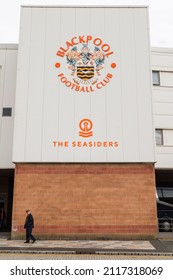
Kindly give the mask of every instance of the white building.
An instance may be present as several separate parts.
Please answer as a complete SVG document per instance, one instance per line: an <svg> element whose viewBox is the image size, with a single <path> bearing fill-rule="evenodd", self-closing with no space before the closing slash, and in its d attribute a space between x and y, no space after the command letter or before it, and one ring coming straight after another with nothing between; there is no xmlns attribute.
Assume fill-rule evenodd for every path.
<svg viewBox="0 0 173 280"><path fill-rule="evenodd" d="M157 48L152 48L151 58L153 75L153 109L154 125L156 132L156 163L155 165L156 169L173 169L173 49Z"/></svg>
<svg viewBox="0 0 173 280"><path fill-rule="evenodd" d="M9 45L1 44L0 47L0 113L0 174L0 207L4 208L7 214L6 221L8 225L8 229L10 229L11 222L12 216L12 211L14 176L14 165L12 162L12 154L13 138L14 116L14 108L15 100L16 84L17 62L17 57L18 49L17 51L18 45Z"/></svg>
<svg viewBox="0 0 173 280"><path fill-rule="evenodd" d="M151 57L153 76L153 115L155 131L155 138L156 142L155 147L155 153L156 161L155 166L156 172L156 179L157 193L160 199L169 203L173 204L173 49L165 48L152 48L151 53ZM165 207L160 204L157 206L161 209L160 213L158 210L158 215L160 218L165 211ZM168 210L167 215L170 216L171 210L170 206L167 210Z"/></svg>
<svg viewBox="0 0 173 280"><path fill-rule="evenodd" d="M128 36L125 32L127 23L138 40L133 41L131 36L128 37L128 48L124 42L123 36L117 47L117 61L112 61L112 68L116 67L115 62L121 66L121 72L110 84L110 91L116 88L117 94L112 100L109 96L106 100L108 106L106 111L104 94L99 99L92 96L85 97L85 108L83 109L83 99L72 96L67 96L68 80L65 88L62 79L60 86L62 94L50 98L50 87L53 93L56 86L50 75L50 65L55 62L48 55L48 50L52 52L57 41L50 31L53 25L52 17L59 13L57 9L47 11L47 42L44 46L41 42L45 40L44 28L40 25L32 29L31 39L28 35L25 39L26 31L31 29L31 7L24 7L22 17L22 23L25 29L21 36L21 42L18 64L18 75L17 96L15 104L16 85L18 45L0 45L0 108L1 112L0 123L0 206L5 208L8 215L7 220L8 228L11 229L11 220L13 196L13 185L15 164L21 168L21 162L23 162L21 174L28 163L37 164L70 162L68 163L83 162L112 163L137 164L146 166L155 160L156 184L160 192L166 190L170 197L173 190L173 72L173 49L151 48L151 66L152 70L148 76L150 58L148 54L148 40L146 16L146 10L138 7L127 9L121 9L121 22L117 21L115 25L121 25L121 31L115 30ZM119 149L107 149L101 148L91 150L90 156L84 148L82 157L80 144L73 153L67 152L67 139L73 140L77 128L69 126L71 120L74 124L84 118L84 113L91 116L98 128L98 137L94 138L94 143L107 143L101 145L109 145L105 140L107 136L112 144L120 145ZM49 144L51 136L55 136L51 139L55 146L58 145L57 134L53 132L56 124L51 122L51 118L57 118L56 103L60 101L62 102L59 106L57 131L61 131L62 140L63 146L57 155ZM45 11L34 9L32 14L33 18L32 23L37 22L39 16L41 21L45 21ZM63 36L70 37L69 27L65 27L65 14L73 18L73 12L64 9L62 15L63 26L67 29ZM110 47L115 48L117 38L108 39L103 45L103 50L107 51ZM13 227L20 227L17 216L13 213ZM152 73L153 73L152 102L149 96ZM81 22L83 10L78 11L77 21ZM123 128L111 121L120 118ZM117 139L113 139L112 124L117 132ZM77 46L77 37L72 36L72 42ZM100 119L102 119L104 130L99 129ZM16 119L14 138L13 140L14 114ZM101 39L96 37L94 42L101 45ZM112 11L106 10L107 18L111 17ZM64 128L64 117L68 118L67 127ZM112 25L112 21L107 20L107 29ZM153 138L156 139L154 156L153 149ZM75 119L71 117L75 107L76 112ZM44 111L40 111L40 101L44 107ZM138 23L139 29L133 27L134 22ZM94 34L98 33L98 29L95 25ZM79 26L78 34L82 34L82 30ZM144 30L141 38L140 27ZM39 63L35 65L35 59L39 59ZM80 133L86 133L85 129L81 129ZM99 88L102 84L97 83L98 89L104 91ZM63 113L63 104L67 104ZM100 108L105 114L99 114ZM80 137L75 136L75 143ZM33 44L29 44L27 40L31 40ZM54 68L52 72L53 75L57 69ZM122 104L122 112L118 104ZM84 28L86 34L87 30L86 24ZM94 104L91 108L91 99ZM120 12L115 9L115 14ZM88 41L92 37L88 35ZM66 37L60 39L66 41ZM138 50L142 49L142 55ZM92 10L93 16L96 11ZM44 85L45 90L41 91ZM23 204L22 209L27 205ZM39 40L37 34L41 36ZM27 96L26 91L30 92ZM37 75L38 71L42 73ZM74 108L70 107L72 103ZM68 111L67 116L64 114ZM18 170L16 167L16 175Z"/></svg>
<svg viewBox="0 0 173 280"><path fill-rule="evenodd" d="M12 162L12 152L13 134L14 112L16 85L17 61L18 45L2 45L1 43L0 48L0 108L1 112L0 123L0 166L1 169L10 169L14 168L14 164Z"/></svg>

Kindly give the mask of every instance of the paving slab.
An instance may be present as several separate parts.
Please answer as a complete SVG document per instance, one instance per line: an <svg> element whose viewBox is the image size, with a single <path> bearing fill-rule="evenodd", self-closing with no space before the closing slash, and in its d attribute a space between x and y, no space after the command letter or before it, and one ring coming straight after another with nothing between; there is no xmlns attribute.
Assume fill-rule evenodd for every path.
<svg viewBox="0 0 173 280"><path fill-rule="evenodd" d="M35 253L50 253L54 254L58 253L65 254L69 253L72 254L115 254L138 255L144 254L153 255L166 255L173 256L173 239L147 240L37 240L34 244L30 243L24 243L24 240L10 240L10 232L0 232L0 253L8 252L9 253Z"/></svg>
<svg viewBox="0 0 173 280"><path fill-rule="evenodd" d="M30 243L26 243L22 240L7 240L0 237L0 253L4 252L39 253L37 252L48 253L58 253L91 254L113 254L117 253L122 254L151 254L149 255L158 254L166 254L173 255L173 251L169 248L168 244L163 243L159 240L126 240L128 241L122 240L106 240L108 241L102 240L37 240L34 244Z"/></svg>

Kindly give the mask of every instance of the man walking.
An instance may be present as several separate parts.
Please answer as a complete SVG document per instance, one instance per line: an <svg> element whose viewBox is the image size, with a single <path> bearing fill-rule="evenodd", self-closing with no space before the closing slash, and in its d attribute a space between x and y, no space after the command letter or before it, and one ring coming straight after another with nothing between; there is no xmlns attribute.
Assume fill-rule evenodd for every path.
<svg viewBox="0 0 173 280"><path fill-rule="evenodd" d="M29 242L31 238L32 242L33 244L36 240L34 236L32 234L32 230L34 227L34 220L33 216L30 211L31 210L26 210L27 215L26 218L25 222L24 227L26 230L26 241L23 243L29 243Z"/></svg>
<svg viewBox="0 0 173 280"><path fill-rule="evenodd" d="M5 220L6 216L5 211L3 208L1 208L0 213L0 229L3 229L5 226Z"/></svg>

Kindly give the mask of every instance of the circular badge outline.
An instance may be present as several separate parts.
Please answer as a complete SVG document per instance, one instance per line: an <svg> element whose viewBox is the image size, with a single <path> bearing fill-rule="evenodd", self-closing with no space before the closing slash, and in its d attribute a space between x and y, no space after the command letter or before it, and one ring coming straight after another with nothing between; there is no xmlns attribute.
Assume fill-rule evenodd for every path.
<svg viewBox="0 0 173 280"><path fill-rule="evenodd" d="M85 122L89 123L90 127L89 127L88 131L92 131L91 130L93 126L93 124L91 120L89 119L82 119L79 124L79 129L80 127L81 131L85 131L82 127L82 123Z"/></svg>

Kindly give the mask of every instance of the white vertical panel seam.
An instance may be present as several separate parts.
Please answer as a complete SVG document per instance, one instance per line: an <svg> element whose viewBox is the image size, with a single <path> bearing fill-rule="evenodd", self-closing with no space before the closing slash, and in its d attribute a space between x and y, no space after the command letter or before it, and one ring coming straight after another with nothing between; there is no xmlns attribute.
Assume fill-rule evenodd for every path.
<svg viewBox="0 0 173 280"><path fill-rule="evenodd" d="M76 94L77 93L73 92L74 100L74 109L73 124L73 136L76 141L75 136L75 130L76 116L76 112L75 114L76 110ZM76 12L77 14L77 10L75 7L75 34L76 32L77 27L76 29L77 26L77 19ZM73 162L75 162L75 149L72 150L73 156Z"/></svg>
<svg viewBox="0 0 173 280"><path fill-rule="evenodd" d="M4 98L5 94L5 81L6 77L7 63L7 51L6 49L5 54L4 69L3 84L3 89L2 104L2 109L4 105L4 100L5 96Z"/></svg>
<svg viewBox="0 0 173 280"><path fill-rule="evenodd" d="M149 9L148 6L145 10L147 26L147 32L148 30L147 35L148 35L147 37L149 58L149 63L150 85L150 100L151 114L152 126L153 138L152 136L153 142L153 156L154 162L156 161L155 157L156 153L155 136L154 121L153 104L154 104L152 89L152 74L151 57L151 51L150 42L149 40L150 36L149 19Z"/></svg>
<svg viewBox="0 0 173 280"><path fill-rule="evenodd" d="M1 146L2 138L2 128L3 118L2 113L4 101L4 96L5 92L4 94L5 88L5 84L6 68L6 63L7 51L6 49L5 53L4 68L4 72L3 70L3 66L2 69L2 77L3 79L2 84L3 82L2 89L2 105L1 116L0 131L0 144Z"/></svg>
<svg viewBox="0 0 173 280"><path fill-rule="evenodd" d="M139 123L139 116L140 112L139 111L139 107L138 109L139 105L138 105L139 103L138 92L137 88L138 90L137 83L138 83L137 78L137 66L136 49L136 33L135 16L135 10L133 7L133 30L134 44L134 48L135 64L135 83L136 99L136 103L137 107L136 105L137 111L137 128L138 134L137 132L138 138L138 159L140 162L141 157L140 140Z"/></svg>
<svg viewBox="0 0 173 280"><path fill-rule="evenodd" d="M58 107L57 105L58 109L58 122L57 122L58 124L57 135L58 133L57 140L59 140L59 136L60 120L60 92L61 86L59 81L58 84ZM61 30L62 14L62 8L58 9L57 9L59 17L59 33L57 38L58 42L58 43L61 47L61 40L62 42L61 35ZM57 154L57 161L59 161L59 152L58 147L56 152Z"/></svg>
<svg viewBox="0 0 173 280"><path fill-rule="evenodd" d="M122 89L122 67L121 69L122 61L122 53L121 49L122 44L121 35L121 24L120 20L121 16L121 11L122 9L117 10L119 11L119 35L120 49L119 47L120 53L120 63L119 67L120 77L120 82L121 96L120 94L121 98L121 121L122 137L122 144L121 142L122 147L122 151L123 155L122 156L124 162L124 128L123 130L124 126L123 110L123 104Z"/></svg>
<svg viewBox="0 0 173 280"><path fill-rule="evenodd" d="M44 66L43 73L43 91L42 106L42 122L41 126L42 124L41 133L41 148L40 150L41 154L40 157L42 162L43 148L43 130L44 124L43 126L44 122L43 123L44 115L44 111L45 95L45 58L46 42L47 26L47 8L44 8L45 12L45 31L44 35L45 33L44 38L44 49L43 54L44 52L44 57L43 68Z"/></svg>
<svg viewBox="0 0 173 280"><path fill-rule="evenodd" d="M106 141L108 141L108 130L107 132L108 128L108 124L107 126L108 119L107 112L108 114L107 101L107 87L105 87L105 118L106 118L105 120L106 128L105 132L106 136ZM105 16L106 12L106 8L103 8L103 13L104 29L103 31L104 35L104 41L105 39L105 33L106 35L105 28L105 23L106 25L105 21L106 15ZM106 146L106 162L108 162L108 150ZM105 73L106 71L106 66L105 68Z"/></svg>
<svg viewBox="0 0 173 280"><path fill-rule="evenodd" d="M28 106L29 92L29 85L30 69L31 71L30 66L30 62L31 56L30 58L31 52L31 41L32 25L32 10L30 7L29 11L30 9L30 30L29 39L30 37L29 44L30 44L29 49L29 56L28 60L29 58L28 69L28 79L27 94L27 99L26 103L27 101L26 112L26 121L25 134L25 138L24 153L24 162L26 159L26 147L27 135L27 131L28 115L28 110L29 104Z"/></svg>
<svg viewBox="0 0 173 280"><path fill-rule="evenodd" d="M19 82L21 73L19 70L19 65L21 68L20 64L21 66L21 50L20 52L21 44L21 27L20 25L20 29L19 46L17 52L17 60L16 77L16 84L15 91L14 108L14 115L13 132L13 141L12 145L13 145L12 155L12 159L13 161L14 154L14 150L16 150L16 147L14 149L14 141L16 146L16 139L15 140L16 136L15 137L16 133L16 108L18 103L17 98L17 94L19 86ZM21 26L22 18L22 12L21 10L20 20L20 24ZM24 149L25 151L25 146Z"/></svg>
<svg viewBox="0 0 173 280"><path fill-rule="evenodd" d="M2 78L1 80L2 76L1 74L3 74L3 71L1 65L0 66L0 96L1 94L1 89L2 91L2 97L3 95L3 85L1 84L2 82ZM0 137L1 137L2 129L1 131L2 117L2 109L0 105L0 111L1 109L0 115L1 113L0 118ZM1 103L2 105L3 107L3 102ZM0 144L1 142L1 138L0 139Z"/></svg>
<svg viewBox="0 0 173 280"><path fill-rule="evenodd" d="M163 145L165 144L164 141L165 143L166 130L167 129L163 129Z"/></svg>
<svg viewBox="0 0 173 280"><path fill-rule="evenodd" d="M91 118L91 113L92 101L91 94L93 93L90 93L90 120ZM89 149L90 157L89 158L90 160L89 160L91 163L91 157L92 153L91 146ZM91 19L89 22L89 31L92 36L91 31ZM89 20L91 17L91 8L89 8Z"/></svg>

